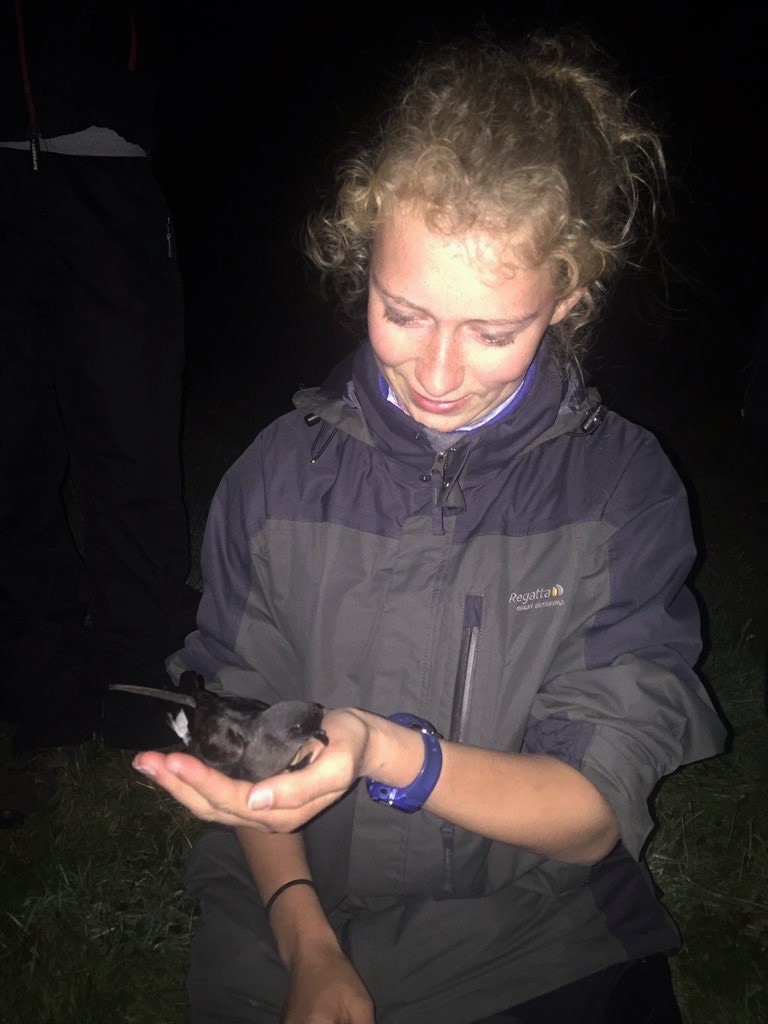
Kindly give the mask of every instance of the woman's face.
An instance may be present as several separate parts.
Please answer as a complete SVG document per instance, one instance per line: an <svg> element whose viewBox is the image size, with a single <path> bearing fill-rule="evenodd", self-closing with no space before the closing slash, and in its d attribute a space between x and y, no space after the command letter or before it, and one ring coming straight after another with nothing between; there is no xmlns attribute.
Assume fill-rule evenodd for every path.
<svg viewBox="0 0 768 1024"><path fill-rule="evenodd" d="M377 231L372 250L368 310L369 334L380 368L404 410L423 425L446 433L478 421L515 392L533 359L547 327L561 320L579 299L579 291L557 300L549 266L532 269L510 267L510 249L503 239L480 232L450 237L432 232L417 211L399 206Z"/></svg>

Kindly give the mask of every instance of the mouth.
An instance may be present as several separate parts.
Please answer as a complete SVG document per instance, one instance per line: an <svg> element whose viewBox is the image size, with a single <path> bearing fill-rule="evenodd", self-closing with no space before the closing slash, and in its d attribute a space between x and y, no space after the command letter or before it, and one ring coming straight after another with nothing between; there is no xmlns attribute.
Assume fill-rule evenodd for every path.
<svg viewBox="0 0 768 1024"><path fill-rule="evenodd" d="M457 399L450 400L434 399L410 389L410 398L414 406L423 411L436 415L446 415L454 413L460 410L468 403L470 396L464 396Z"/></svg>

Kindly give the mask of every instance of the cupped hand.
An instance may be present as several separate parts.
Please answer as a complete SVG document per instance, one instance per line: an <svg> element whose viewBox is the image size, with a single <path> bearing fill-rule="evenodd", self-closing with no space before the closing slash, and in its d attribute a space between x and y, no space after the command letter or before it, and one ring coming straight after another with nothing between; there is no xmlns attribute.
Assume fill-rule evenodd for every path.
<svg viewBox="0 0 768 1024"><path fill-rule="evenodd" d="M335 709L324 714L323 726L329 741L327 746L312 740L299 752L298 759L309 752L313 759L307 767L291 773L285 773L257 783L231 779L188 754L180 753L163 754L154 751L142 752L134 757L133 766L151 778L198 818L228 825L252 827L267 832L290 832L304 824L346 793L363 772L370 732L365 714L352 709Z"/></svg>

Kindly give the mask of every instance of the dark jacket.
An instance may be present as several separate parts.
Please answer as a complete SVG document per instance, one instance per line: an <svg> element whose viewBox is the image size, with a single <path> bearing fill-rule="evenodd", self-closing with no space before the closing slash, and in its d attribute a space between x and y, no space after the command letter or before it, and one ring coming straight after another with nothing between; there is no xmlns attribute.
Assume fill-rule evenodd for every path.
<svg viewBox="0 0 768 1024"><path fill-rule="evenodd" d="M529 386L502 420L480 428L437 457L414 421L384 400L372 351L365 345L338 377L343 384L298 393L295 411L268 427L227 474L213 502L203 552L205 587L197 631L172 663L173 672L195 667L215 686L273 701L288 697L422 715L449 738L491 749L549 754L581 770L608 800L620 825L621 840L611 855L590 869L556 862L442 823L427 811L408 816L369 800L362 785L305 829L308 853L323 904L349 912L352 955L384 1022L461 1021L515 1004L614 963L674 947L678 938L638 857L653 824L646 803L657 781L683 763L719 753L725 733L693 669L700 652L697 608L685 582L695 557L684 490L655 440L642 429L598 408L598 397L564 378L543 354Z"/></svg>

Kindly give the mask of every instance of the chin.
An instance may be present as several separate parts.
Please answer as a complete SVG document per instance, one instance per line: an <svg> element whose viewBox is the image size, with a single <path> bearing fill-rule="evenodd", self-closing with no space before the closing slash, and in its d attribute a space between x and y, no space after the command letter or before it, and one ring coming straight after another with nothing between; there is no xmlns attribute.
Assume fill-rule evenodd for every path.
<svg viewBox="0 0 768 1024"><path fill-rule="evenodd" d="M464 418L452 419L448 417L435 416L431 416L421 413L414 415L410 413L412 419L420 425L441 433L452 433L468 425L468 421Z"/></svg>

